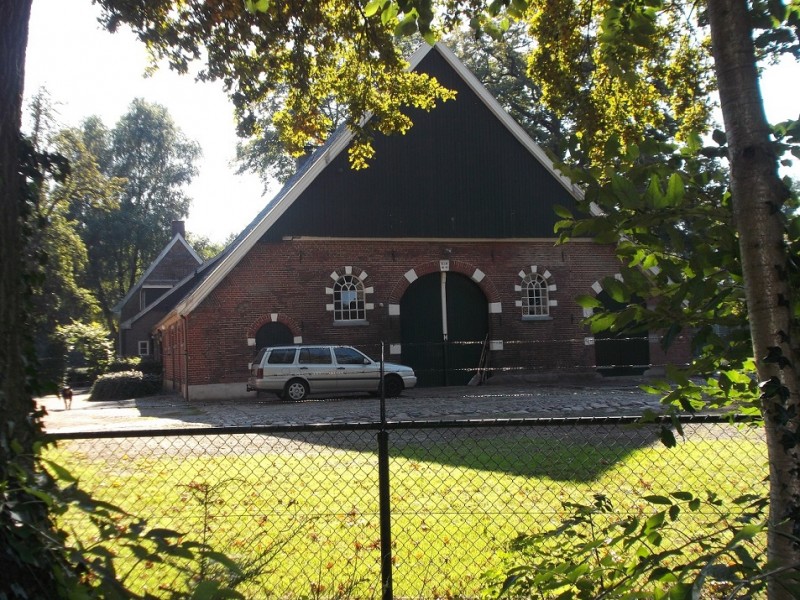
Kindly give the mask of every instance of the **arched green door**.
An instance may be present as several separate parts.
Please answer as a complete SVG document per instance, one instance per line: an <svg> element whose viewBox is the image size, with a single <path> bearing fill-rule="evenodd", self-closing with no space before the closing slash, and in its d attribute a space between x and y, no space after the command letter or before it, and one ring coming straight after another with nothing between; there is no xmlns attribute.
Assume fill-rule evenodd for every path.
<svg viewBox="0 0 800 600"><path fill-rule="evenodd" d="M414 368L420 386L466 385L474 375L479 364L488 329L488 307L486 298L479 286L466 276L450 271L423 276L411 284L400 301L402 362Z"/></svg>

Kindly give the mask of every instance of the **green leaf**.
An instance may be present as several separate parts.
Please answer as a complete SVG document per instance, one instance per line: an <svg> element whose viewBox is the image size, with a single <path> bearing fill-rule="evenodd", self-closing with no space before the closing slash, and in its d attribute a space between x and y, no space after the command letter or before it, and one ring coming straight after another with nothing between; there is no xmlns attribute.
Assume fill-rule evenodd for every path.
<svg viewBox="0 0 800 600"><path fill-rule="evenodd" d="M583 308L598 308L602 307L602 302L596 297L592 295L580 295L575 298L576 303Z"/></svg>
<svg viewBox="0 0 800 600"><path fill-rule="evenodd" d="M738 530L731 541L728 546L730 547L743 541L749 541L764 531L765 527L763 524L750 524L744 526Z"/></svg>
<svg viewBox="0 0 800 600"><path fill-rule="evenodd" d="M655 173L650 179L645 195L648 202L655 208L662 208L666 206L666 198L661 189L659 176Z"/></svg>
<svg viewBox="0 0 800 600"><path fill-rule="evenodd" d="M432 30L428 29L421 34L423 38L429 45L434 46L438 40L436 34Z"/></svg>
<svg viewBox="0 0 800 600"><path fill-rule="evenodd" d="M627 294L624 285L616 279L612 277L608 277L603 280L603 288L613 300L619 303L623 303L627 301Z"/></svg>
<svg viewBox="0 0 800 600"><path fill-rule="evenodd" d="M677 206L682 203L685 193L684 183L682 177L677 173L673 173L668 182L666 198L668 205L673 206Z"/></svg>
<svg viewBox="0 0 800 600"><path fill-rule="evenodd" d="M365 16L370 17L374 16L379 10L383 7L385 0L370 0L364 8L364 12Z"/></svg>
<svg viewBox="0 0 800 600"><path fill-rule="evenodd" d="M262 12L266 12L269 8L270 4L270 0L245 0L244 2L245 10L250 13Z"/></svg>
<svg viewBox="0 0 800 600"><path fill-rule="evenodd" d="M623 207L630 208L638 207L641 203L641 198L636 188L632 182L626 178L616 174L611 175L611 186L614 194L620 202Z"/></svg>
<svg viewBox="0 0 800 600"><path fill-rule="evenodd" d="M659 495L649 495L643 497L644 500L654 504L672 505L672 501L667 497Z"/></svg>
<svg viewBox="0 0 800 600"><path fill-rule="evenodd" d="M649 532L659 528L663 525L666 517L666 512L662 511L653 515L646 520L644 526L644 531ZM667 504L669 501L667 498Z"/></svg>
<svg viewBox="0 0 800 600"><path fill-rule="evenodd" d="M395 20L398 14L398 6L393 2L388 2L384 9L381 13L381 20L383 25L386 25L391 22Z"/></svg>
<svg viewBox="0 0 800 600"><path fill-rule="evenodd" d="M571 211L565 207L558 204L553 205L553 209L557 216L563 219L572 219L573 215Z"/></svg>

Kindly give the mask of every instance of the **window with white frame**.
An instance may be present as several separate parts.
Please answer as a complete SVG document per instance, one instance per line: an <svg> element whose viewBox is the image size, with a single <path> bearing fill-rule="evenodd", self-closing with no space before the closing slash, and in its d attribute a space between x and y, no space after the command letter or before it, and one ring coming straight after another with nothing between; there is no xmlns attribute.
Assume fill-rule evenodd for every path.
<svg viewBox="0 0 800 600"><path fill-rule="evenodd" d="M532 273L523 280L522 309L523 316L545 316L549 314L549 296L545 279L541 275Z"/></svg>
<svg viewBox="0 0 800 600"><path fill-rule="evenodd" d="M138 356L150 356L150 340L140 340L138 343Z"/></svg>
<svg viewBox="0 0 800 600"><path fill-rule="evenodd" d="M524 270L519 273L521 280L519 285L514 288L520 295L516 303L521 309L523 319L546 319L550 317L550 308L557 305L557 301L551 298L551 293L557 289L552 281L550 272L546 270L542 272L535 266L531 266L529 270Z"/></svg>
<svg viewBox="0 0 800 600"><path fill-rule="evenodd" d="M330 277L333 281L332 287L326 288L326 293L330 296L332 301L326 305L326 309L333 314L333 324L343 324L366 325L368 312L374 309L374 304L369 302L369 297L375 290L366 283L367 275L365 271L346 265L343 272L338 270L331 273Z"/></svg>
<svg viewBox="0 0 800 600"><path fill-rule="evenodd" d="M334 300L334 321L343 321L366 320L365 295L363 282L357 277L353 275L342 275L334 284L333 292Z"/></svg>

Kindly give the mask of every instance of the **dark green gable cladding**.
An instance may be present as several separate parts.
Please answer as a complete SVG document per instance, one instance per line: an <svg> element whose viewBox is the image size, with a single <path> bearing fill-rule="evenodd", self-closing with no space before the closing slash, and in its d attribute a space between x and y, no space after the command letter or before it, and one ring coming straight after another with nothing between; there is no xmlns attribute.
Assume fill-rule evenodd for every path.
<svg viewBox="0 0 800 600"><path fill-rule="evenodd" d="M354 171L349 166L346 151L332 160L265 235L272 240L287 236L438 238L551 238L557 218L553 210L554 203L572 207L576 203L566 188L508 129L490 110L436 49L431 49L416 69L434 76L447 87L457 90L457 98L440 105L429 113L417 109L411 112L414 125L406 135L378 136L374 143L376 154L368 169Z"/></svg>

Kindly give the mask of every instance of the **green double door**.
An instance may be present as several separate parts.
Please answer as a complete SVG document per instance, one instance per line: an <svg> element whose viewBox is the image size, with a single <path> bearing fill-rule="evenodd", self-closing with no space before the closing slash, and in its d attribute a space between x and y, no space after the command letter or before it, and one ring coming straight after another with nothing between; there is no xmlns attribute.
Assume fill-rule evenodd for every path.
<svg viewBox="0 0 800 600"><path fill-rule="evenodd" d="M469 278L461 274L445 271L420 277L409 286L400 302L402 357L402 363L414 368L420 386L466 385L474 376L479 365L488 330L488 307L486 298L481 289Z"/></svg>

